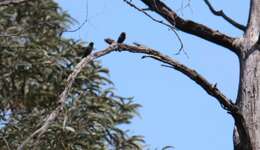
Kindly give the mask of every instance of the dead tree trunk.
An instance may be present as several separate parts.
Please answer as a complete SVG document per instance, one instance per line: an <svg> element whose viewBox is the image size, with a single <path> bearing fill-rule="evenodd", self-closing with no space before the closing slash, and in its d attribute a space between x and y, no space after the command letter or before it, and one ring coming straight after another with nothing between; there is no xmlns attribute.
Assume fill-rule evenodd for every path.
<svg viewBox="0 0 260 150"><path fill-rule="evenodd" d="M249 134L251 143L245 143L244 141L234 140L235 150L248 150L248 144L252 144L251 145L252 150L260 150L260 43L259 39L260 25L260 0L251 0L250 9L249 19L247 29L243 38L240 39L241 51L242 51L240 59L240 83L238 96L237 101L237 105L239 106L239 110L243 116L245 120L246 124L246 128ZM236 136L235 139L239 139ZM239 134L234 134L237 136Z"/></svg>
<svg viewBox="0 0 260 150"><path fill-rule="evenodd" d="M251 146L252 144L252 150L260 150L260 52L258 48L253 48L249 50L253 52L251 52L240 60L241 71L239 93L237 103L239 107L239 110L242 114L245 120L246 124L246 129L247 129L250 136ZM236 150L249 150L248 148L250 143L245 143L244 141L240 141L236 142L235 140L235 146ZM236 136L235 139L239 139Z"/></svg>
<svg viewBox="0 0 260 150"><path fill-rule="evenodd" d="M223 18L234 26L244 31L244 35L240 38L234 38L210 28L205 25L190 20L186 20L181 17L164 2L160 0L141 0L149 9L141 9L132 4L131 1L124 0L131 6L135 8L149 17L152 18L146 10L152 11L164 18L169 24L160 21L153 19L154 21L168 26L171 25L179 30L198 37L224 47L232 51L239 57L240 65L240 81L237 99L235 104L229 104L230 107L222 107L225 109L232 115L235 121L234 140L234 150L260 150L260 33L260 0L250 0L250 6L249 17L247 26L240 25L230 18L226 16L223 11L219 11L215 10L208 0L204 0L211 12L215 15L223 17ZM212 95L213 96L223 105L219 97Z"/></svg>

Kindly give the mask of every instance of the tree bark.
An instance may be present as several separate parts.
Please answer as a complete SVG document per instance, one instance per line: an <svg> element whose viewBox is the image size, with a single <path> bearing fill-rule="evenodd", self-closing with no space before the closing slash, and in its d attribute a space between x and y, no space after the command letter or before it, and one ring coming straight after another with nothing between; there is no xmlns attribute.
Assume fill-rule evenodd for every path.
<svg viewBox="0 0 260 150"><path fill-rule="evenodd" d="M237 103L240 112L243 116L245 121L245 125L250 138L249 141L241 140L244 138L235 129L234 138L234 144L235 150L260 150L260 45L259 41L260 23L260 0L251 0L249 18L247 29L240 43L242 52L240 58L240 82L238 95L237 99Z"/></svg>
<svg viewBox="0 0 260 150"><path fill-rule="evenodd" d="M236 150L250 150L248 145L249 144L253 145L252 146L252 150L260 150L260 51L257 49L253 49L253 52L248 56L247 57L240 60L240 66L241 72L239 92L237 102L240 111L244 117L246 123L246 127L250 137L250 142L252 143L248 143L244 141L239 141L235 140L235 144L237 148Z"/></svg>
<svg viewBox="0 0 260 150"><path fill-rule="evenodd" d="M250 0L250 9L248 23L243 37L239 38L233 38L226 35L218 31L216 31L204 25L195 22L190 20L186 20L182 18L162 1L160 0L140 0L147 5L150 10L156 13L162 17L166 20L173 26L182 31L209 41L229 49L233 52L239 57L240 63L240 81L238 95L236 103L237 110L233 110L227 109L233 117L235 121L234 138L234 146L235 150L260 150L260 81L260 38L259 34L260 30L260 0Z"/></svg>

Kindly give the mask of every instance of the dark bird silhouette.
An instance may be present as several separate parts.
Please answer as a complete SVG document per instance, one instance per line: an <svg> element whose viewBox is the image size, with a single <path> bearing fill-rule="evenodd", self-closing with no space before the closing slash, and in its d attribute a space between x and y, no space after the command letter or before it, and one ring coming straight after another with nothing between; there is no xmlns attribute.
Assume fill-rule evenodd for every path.
<svg viewBox="0 0 260 150"><path fill-rule="evenodd" d="M110 45L115 42L113 39L107 38L103 40Z"/></svg>
<svg viewBox="0 0 260 150"><path fill-rule="evenodd" d="M94 48L94 43L92 42L90 42L87 47L84 47L83 50L84 50L83 53L82 58L85 57L86 57L91 53Z"/></svg>
<svg viewBox="0 0 260 150"><path fill-rule="evenodd" d="M118 38L117 41L117 43L123 43L126 38L126 33L124 32L122 32Z"/></svg>

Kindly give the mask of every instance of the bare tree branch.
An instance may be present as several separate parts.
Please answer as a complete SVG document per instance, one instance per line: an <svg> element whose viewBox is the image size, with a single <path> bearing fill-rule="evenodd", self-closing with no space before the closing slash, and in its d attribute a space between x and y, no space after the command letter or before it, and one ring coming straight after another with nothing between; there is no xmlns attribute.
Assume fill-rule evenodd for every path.
<svg viewBox="0 0 260 150"><path fill-rule="evenodd" d="M125 44L117 43L112 39L104 39L110 46L103 50L94 53L82 59L76 66L72 73L68 77L66 86L64 90L59 97L59 105L46 119L43 125L39 129L34 132L24 141L22 143L16 150L22 150L26 144L28 144L32 138L36 136L40 137L48 129L50 125L55 119L63 109L66 102L67 97L72 86L77 76L80 72L90 61L108 54L114 51L127 51L133 53L139 53L146 54L145 58L146 57L150 57L166 64L185 75L202 87L207 93L217 99L223 108L229 112L233 116L235 120L240 120L239 125L244 123L243 120L243 116L239 113L236 105L231 102L225 95L220 92L216 85L211 84L202 76L194 70L189 68L168 56L163 54L156 50L147 47L141 46L129 45Z"/></svg>
<svg viewBox="0 0 260 150"><path fill-rule="evenodd" d="M22 3L27 1L31 1L29 0L4 0L0 1L0 6L6 6L12 4L17 4Z"/></svg>
<svg viewBox="0 0 260 150"><path fill-rule="evenodd" d="M182 31L196 36L206 40L224 47L229 49L233 52L238 55L240 55L241 51L239 45L236 44L235 41L236 38L230 37L218 31L212 29L204 25L195 22L190 20L185 20L176 14L176 12L174 11L161 1L159 0L141 0L142 2L148 6L151 11L153 11L164 18L165 19L173 26Z"/></svg>
<svg viewBox="0 0 260 150"><path fill-rule="evenodd" d="M150 48L144 47L140 47L123 44L121 44L119 45L120 51L122 48L122 51L128 51L134 53L143 53L149 55L143 57L150 57L164 63L169 65L176 70L179 71L194 81L199 85L210 95L216 98L223 107L224 109L230 111L228 112L233 112L237 111L237 109L235 105L223 94L220 91L215 85L216 84L210 84L207 80L194 70L189 68L168 56L161 53L160 52Z"/></svg>
<svg viewBox="0 0 260 150"><path fill-rule="evenodd" d="M209 1L210 0L204 0L204 1L212 13L217 16L221 16L223 18L228 22L239 29L243 31L247 30L246 29L246 26L243 25L238 23L234 20L226 15L223 11L224 10L218 10L220 11L215 10Z"/></svg>
<svg viewBox="0 0 260 150"><path fill-rule="evenodd" d="M70 89L71 89L72 85L73 84L75 79L80 72L88 63L97 58L105 55L117 49L117 47L116 46L112 44L112 45L105 49L90 55L89 56L84 58L78 63L73 71L69 76L67 80L67 84L63 92L60 94L59 99L59 105L45 120L43 125L29 136L29 137L25 139L22 143L17 149L18 150L23 150L24 146L29 143L31 139L38 135L39 138L49 127L51 123L59 114L63 110L66 100L68 94Z"/></svg>
<svg viewBox="0 0 260 150"><path fill-rule="evenodd" d="M77 27L74 29L69 30L65 30L64 33L67 32L76 32L80 30L80 29L84 27L84 25L88 23L88 8L89 10L88 5L88 1L86 1L86 13L84 21Z"/></svg>
<svg viewBox="0 0 260 150"><path fill-rule="evenodd" d="M173 26L164 22L165 21L159 20L157 19L152 16L148 13L145 11L149 11L149 8L145 9L142 9L133 4L131 1L124 0L124 2L125 2L130 6L134 8L140 12L141 12L146 15L146 16L154 21L167 27L173 31L179 41L181 46L180 47L177 53L178 55L182 49L183 51L183 43L180 37L176 31L176 28Z"/></svg>

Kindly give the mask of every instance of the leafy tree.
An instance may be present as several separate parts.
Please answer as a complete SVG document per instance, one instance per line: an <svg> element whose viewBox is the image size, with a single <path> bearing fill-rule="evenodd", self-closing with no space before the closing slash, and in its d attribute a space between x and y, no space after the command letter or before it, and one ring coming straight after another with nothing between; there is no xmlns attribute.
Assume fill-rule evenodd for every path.
<svg viewBox="0 0 260 150"><path fill-rule="evenodd" d="M1 121L0 138L0 149L15 149L33 132L40 127L47 117L59 104L59 95L68 83L67 78L82 58L80 51L85 48L86 43L69 39L62 38L62 33L66 31L70 24L73 23L73 19L54 2L51 0L38 0L36 1L21 1L21 3L11 3L0 7L0 99L0 117ZM64 107L59 115L52 122L47 131L38 135L25 146L25 149L118 149L126 150L140 149L143 141L142 137L138 136L130 136L124 131L119 128L118 125L131 123L129 122L137 113L138 104L134 103L131 98L127 98L119 96L114 93L112 82L108 78L108 69L102 67L98 61L93 61L83 69L77 77L69 93Z"/></svg>

